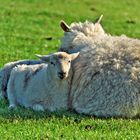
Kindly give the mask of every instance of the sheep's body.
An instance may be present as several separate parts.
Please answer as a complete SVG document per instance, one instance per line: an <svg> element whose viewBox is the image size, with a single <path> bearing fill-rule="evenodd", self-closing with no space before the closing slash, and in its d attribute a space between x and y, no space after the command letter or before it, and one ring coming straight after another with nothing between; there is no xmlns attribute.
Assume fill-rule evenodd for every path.
<svg viewBox="0 0 140 140"><path fill-rule="evenodd" d="M42 56L44 57L38 56L44 61L48 61L49 64L41 64L28 66L26 65L21 65L14 68L13 69L11 73L10 78L8 82L7 93L8 94L9 106L10 109L14 107L19 104L20 105L31 108L35 110L41 110L43 111L47 109L47 110L52 111L63 109L67 110L67 105L69 86L69 81L71 78L70 61L74 59L78 56L78 53L69 55L63 52L59 52L49 56ZM69 73L69 78L68 76Z"/></svg>
<svg viewBox="0 0 140 140"><path fill-rule="evenodd" d="M1 98L7 98L7 85L9 80L10 74L13 68L16 66L25 64L26 65L34 65L43 63L42 61L38 60L18 60L20 61L11 62L4 65L4 66L0 71L0 92Z"/></svg>
<svg viewBox="0 0 140 140"><path fill-rule="evenodd" d="M70 26L70 32L65 32L64 38L62 38L60 50L64 50L69 53L74 52L80 51L80 57L73 65L73 73L74 73L72 82L71 97L72 102L71 103L72 108L79 113L83 113L89 115L94 115L100 117L125 117L130 118L135 117L140 114L140 53L140 40L136 39L132 39L125 36L116 37L108 35L102 32L103 33L97 32L100 34L93 33L94 31L90 34L86 34L83 29L87 23L87 29L89 25L90 30L91 24L85 22L81 28L81 22L78 26L78 24ZM80 25L81 29L78 28Z"/></svg>
<svg viewBox="0 0 140 140"><path fill-rule="evenodd" d="M95 50L88 49L90 51L81 53L80 61L76 62L73 67L74 71L73 81L71 93L72 99L72 106L77 112L100 117L119 117L117 116L126 117L133 117L140 114L140 57L140 47L134 47L128 48L120 46L121 47L114 48L111 46L104 46L104 48L98 48Z"/></svg>

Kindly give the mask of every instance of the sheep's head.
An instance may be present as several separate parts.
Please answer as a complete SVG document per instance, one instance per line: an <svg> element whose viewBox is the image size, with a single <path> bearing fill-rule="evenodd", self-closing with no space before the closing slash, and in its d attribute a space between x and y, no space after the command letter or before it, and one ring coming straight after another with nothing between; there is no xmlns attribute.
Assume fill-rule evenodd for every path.
<svg viewBox="0 0 140 140"><path fill-rule="evenodd" d="M66 79L68 76L71 66L71 61L77 58L79 54L79 51L78 53L68 54L65 52L56 52L58 53L54 53L49 55L37 55L40 59L47 63L48 63L50 69L53 75L54 76L60 79Z"/></svg>
<svg viewBox="0 0 140 140"><path fill-rule="evenodd" d="M100 23L100 22L102 18L102 14L99 19L94 23L86 21L87 22L81 23L82 22L77 23L73 23L69 26L63 21L60 22L60 25L62 29L64 32L64 36L61 40L61 46L59 50L62 51L64 51L70 53L80 51L82 47L87 45L83 45L85 41L83 40L86 40L90 38L96 39L95 38L97 37L95 36L100 36L105 34L105 33Z"/></svg>

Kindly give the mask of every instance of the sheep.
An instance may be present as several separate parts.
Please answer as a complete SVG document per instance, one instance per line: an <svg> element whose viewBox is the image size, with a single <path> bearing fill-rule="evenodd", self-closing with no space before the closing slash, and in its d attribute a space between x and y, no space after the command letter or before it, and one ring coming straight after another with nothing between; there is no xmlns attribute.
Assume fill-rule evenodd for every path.
<svg viewBox="0 0 140 140"><path fill-rule="evenodd" d="M64 52L56 52L56 53L49 55L36 55L44 62L48 64L28 65L20 65L14 68L11 72L10 78L8 82L7 91L8 98L9 104L9 109L11 109L15 108L18 104L27 108L31 108L36 111L42 111L46 110L53 111L64 109L67 109L68 105L67 104L69 89L69 83L71 79L72 72L71 65L71 61L72 61L78 57L79 53L68 54Z"/></svg>
<svg viewBox="0 0 140 140"><path fill-rule="evenodd" d="M0 93L1 99L5 99L3 98L7 99L7 84L9 80L10 74L13 68L18 65L24 65L22 64L29 65L34 65L43 63L42 61L38 60L20 60L18 61L10 62L5 64L3 67L3 68L0 69Z"/></svg>
<svg viewBox="0 0 140 140"><path fill-rule="evenodd" d="M96 26L92 23L88 22L82 23L75 23L70 26L61 21L61 28L65 31L64 36L61 41L60 51L65 51L69 53L80 51L80 55L78 59L73 63L73 76L70 96L72 109L79 113L99 117L113 117L132 118L136 117L140 115L140 53L140 40L127 37L123 35L121 36L113 36L106 34L98 22ZM100 27L99 28L99 32L95 32L95 27Z"/></svg>

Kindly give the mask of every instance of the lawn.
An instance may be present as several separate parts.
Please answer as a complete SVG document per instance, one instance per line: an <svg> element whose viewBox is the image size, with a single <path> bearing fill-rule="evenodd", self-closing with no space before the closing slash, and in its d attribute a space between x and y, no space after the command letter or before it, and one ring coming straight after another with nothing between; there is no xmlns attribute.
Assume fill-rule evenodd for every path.
<svg viewBox="0 0 140 140"><path fill-rule="evenodd" d="M63 33L59 26L59 22L63 19L68 23L88 20L93 21L102 14L104 15L102 22L102 24L107 32L113 35L125 34L130 37L136 38L140 38L140 1L138 0L82 0L80 3L80 0L0 0L0 67L2 67L4 63L11 61L22 59L36 59L35 54L45 54L56 51L60 44L60 39L63 35ZM59 112L51 113L47 112L43 113L35 112L31 110L20 107L12 111L8 111L7 107L8 105L7 101L0 101L0 140L36 140L56 140L62 139L67 140L92 140L96 139L119 140L125 140L140 139L140 120L138 119L100 119L77 114L72 112ZM47 40L47 38L51 38L51 40Z"/></svg>

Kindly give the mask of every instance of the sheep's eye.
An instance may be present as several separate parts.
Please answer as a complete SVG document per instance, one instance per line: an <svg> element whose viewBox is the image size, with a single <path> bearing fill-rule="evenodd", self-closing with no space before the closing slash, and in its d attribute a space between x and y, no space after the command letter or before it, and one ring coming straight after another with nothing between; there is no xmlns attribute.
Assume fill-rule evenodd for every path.
<svg viewBox="0 0 140 140"><path fill-rule="evenodd" d="M72 61L68 60L69 63Z"/></svg>

